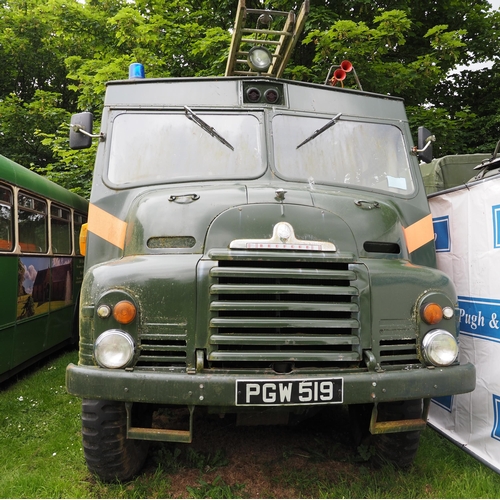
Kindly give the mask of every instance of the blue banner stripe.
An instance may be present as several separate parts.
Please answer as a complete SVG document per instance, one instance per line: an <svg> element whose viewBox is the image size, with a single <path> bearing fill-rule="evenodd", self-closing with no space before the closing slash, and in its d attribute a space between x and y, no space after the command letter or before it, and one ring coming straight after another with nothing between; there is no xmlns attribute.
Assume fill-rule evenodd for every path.
<svg viewBox="0 0 500 500"><path fill-rule="evenodd" d="M459 296L458 300L460 311L460 333L465 335L472 336L495 342L500 342L500 300Z"/></svg>
<svg viewBox="0 0 500 500"><path fill-rule="evenodd" d="M436 252L451 252L451 242L449 224L449 215L433 218L433 226L435 241Z"/></svg>
<svg viewBox="0 0 500 500"><path fill-rule="evenodd" d="M500 205L499 205L492 206L493 223L494 243L494 248L500 248Z"/></svg>
<svg viewBox="0 0 500 500"><path fill-rule="evenodd" d="M500 402L500 396L493 394L493 400L494 420L491 435L492 438L500 441L500 422L499 418Z"/></svg>

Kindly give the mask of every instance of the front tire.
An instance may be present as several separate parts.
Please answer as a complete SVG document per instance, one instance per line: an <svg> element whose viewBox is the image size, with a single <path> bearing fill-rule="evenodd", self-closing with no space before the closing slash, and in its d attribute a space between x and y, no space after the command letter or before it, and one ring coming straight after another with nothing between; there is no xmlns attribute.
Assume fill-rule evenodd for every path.
<svg viewBox="0 0 500 500"><path fill-rule="evenodd" d="M364 446L373 450L372 463L377 466L382 466L388 463L400 469L405 469L411 466L418 450L421 431L409 431L371 435L369 431L370 418L373 405L350 405L349 408L354 442L357 447ZM417 400L382 403L378 404L378 421L392 421L418 419L422 417L422 399Z"/></svg>
<svg viewBox="0 0 500 500"><path fill-rule="evenodd" d="M389 463L401 469L409 468L413 463L415 457L418 450L421 431L407 431L402 432L372 435L375 450L374 463L377 465L383 465ZM417 419L422 417L422 406L423 402L420 400L401 401L389 403L381 403L378 407L378 421L389 421L413 419Z"/></svg>
<svg viewBox="0 0 500 500"><path fill-rule="evenodd" d="M88 469L104 481L126 481L138 473L146 460L149 447L148 441L126 439L126 428L127 418L125 406L123 402L83 399L82 404L82 427L83 447Z"/></svg>

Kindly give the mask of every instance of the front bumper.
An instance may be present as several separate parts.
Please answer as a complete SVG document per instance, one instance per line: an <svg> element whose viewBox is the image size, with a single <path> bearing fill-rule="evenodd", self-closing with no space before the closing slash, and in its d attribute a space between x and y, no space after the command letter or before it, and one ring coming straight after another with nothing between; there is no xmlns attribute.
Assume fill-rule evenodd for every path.
<svg viewBox="0 0 500 500"><path fill-rule="evenodd" d="M298 380L305 378L303 374L270 375L214 373L199 373L195 374L164 372L112 370L91 366L78 366L70 363L66 372L66 382L68 392L81 398L150 403L165 405L177 405L235 407L236 380L252 379L267 380L271 382ZM469 363L445 368L426 368L380 372L333 373L328 375L343 378L343 403L352 404L432 398L469 392L475 389L476 377L475 367ZM314 375L306 375L308 379L314 378L323 379L326 373Z"/></svg>

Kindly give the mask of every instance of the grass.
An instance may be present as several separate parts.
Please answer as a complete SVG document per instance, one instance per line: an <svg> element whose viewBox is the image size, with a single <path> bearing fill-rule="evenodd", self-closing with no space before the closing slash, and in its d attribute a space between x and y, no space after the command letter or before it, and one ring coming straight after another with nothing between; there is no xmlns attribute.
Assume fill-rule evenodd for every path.
<svg viewBox="0 0 500 500"><path fill-rule="evenodd" d="M293 428L281 427L236 427L232 420L212 416L196 419L194 441L191 445L158 443L153 445L144 471L131 482L105 484L88 472L83 456L80 431L80 400L66 393L64 384L66 364L77 361L77 352L71 351L49 359L18 378L0 386L0 498L500 498L500 476L429 428L422 433L421 445L414 466L405 473L389 467L375 469L362 460L363 453L355 453L350 446L346 412L339 407Z"/></svg>
<svg viewBox="0 0 500 500"><path fill-rule="evenodd" d="M80 401L76 398L68 395L65 389L65 366L76 357L73 352L51 360L16 383L3 384L0 394L0 497L11 498L81 497L87 495L88 489L84 480L86 473L86 466L82 454L80 432Z"/></svg>

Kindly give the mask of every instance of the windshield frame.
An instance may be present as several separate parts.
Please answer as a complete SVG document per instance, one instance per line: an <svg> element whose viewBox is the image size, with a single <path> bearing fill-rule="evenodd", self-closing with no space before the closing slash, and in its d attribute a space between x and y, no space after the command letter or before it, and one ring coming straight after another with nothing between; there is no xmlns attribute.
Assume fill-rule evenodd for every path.
<svg viewBox="0 0 500 500"><path fill-rule="evenodd" d="M259 161L251 163L254 169L251 173L240 172L236 175L227 175L227 171L211 176L202 176L203 171L200 167L199 175L173 177L167 173L162 178L154 179L148 177L137 179L131 182L121 182L117 181L119 174L115 176L120 162L114 155L114 147L118 147L115 139L117 131L116 120L123 116L158 117L160 120L168 116L176 116L179 121L186 121L186 126L192 126L201 139L215 148L220 147L229 154L238 154L238 146L242 140L239 135L236 142L233 136L235 152L228 148L213 135L205 131L187 115L185 109L135 109L131 110L119 109L111 110L109 116L109 127L107 136L103 176L104 183L111 188L119 190L124 190L138 187L169 184L198 183L217 181L227 181L231 182L252 180L263 176L268 169L267 143L265 129L265 115L263 110L230 109L202 109L190 107L195 114L207 122L211 126L215 125L209 119L213 116L239 116L242 120L251 117L256 119L254 140L255 154L250 157ZM185 163L178 161L180 172L184 167ZM199 154L200 159L206 159L211 156ZM183 146L188 147L188 141L182 141ZM167 148L163 145L165 154L169 154ZM231 163L237 164L238 156ZM240 151L239 158L246 157Z"/></svg>
<svg viewBox="0 0 500 500"><path fill-rule="evenodd" d="M402 198L412 198L418 193L418 177L415 171L415 166L411 156L406 134L399 121L379 119L367 119L363 117L351 116L337 113L328 115L304 112L288 112L284 110L279 110L268 117L268 126L271 131L272 141L272 147L270 151L270 162L272 166L273 173L279 178L289 182L307 183L311 186L318 185L332 187L340 187L351 190L356 189L365 191L381 193ZM398 188L359 184L353 182L349 183L333 180L317 179L313 177L305 179L299 176L289 175L279 167L280 160L277 154L279 138L279 129L276 125L275 119L281 116L296 118L310 118L323 120L324 125L330 125L327 127L318 125L312 128L310 134L306 133L295 143L296 138L289 139L289 149L299 153L308 146L316 146L315 142L321 140L322 136L338 129L340 123L345 122L353 124L365 124L369 126L387 126L394 127L398 132L398 136L401 140L399 154L405 161L410 185L405 189ZM397 179L391 182L397 183ZM315 133L321 130L319 134ZM289 126L286 130L290 130ZM306 143L305 139L309 139Z"/></svg>

